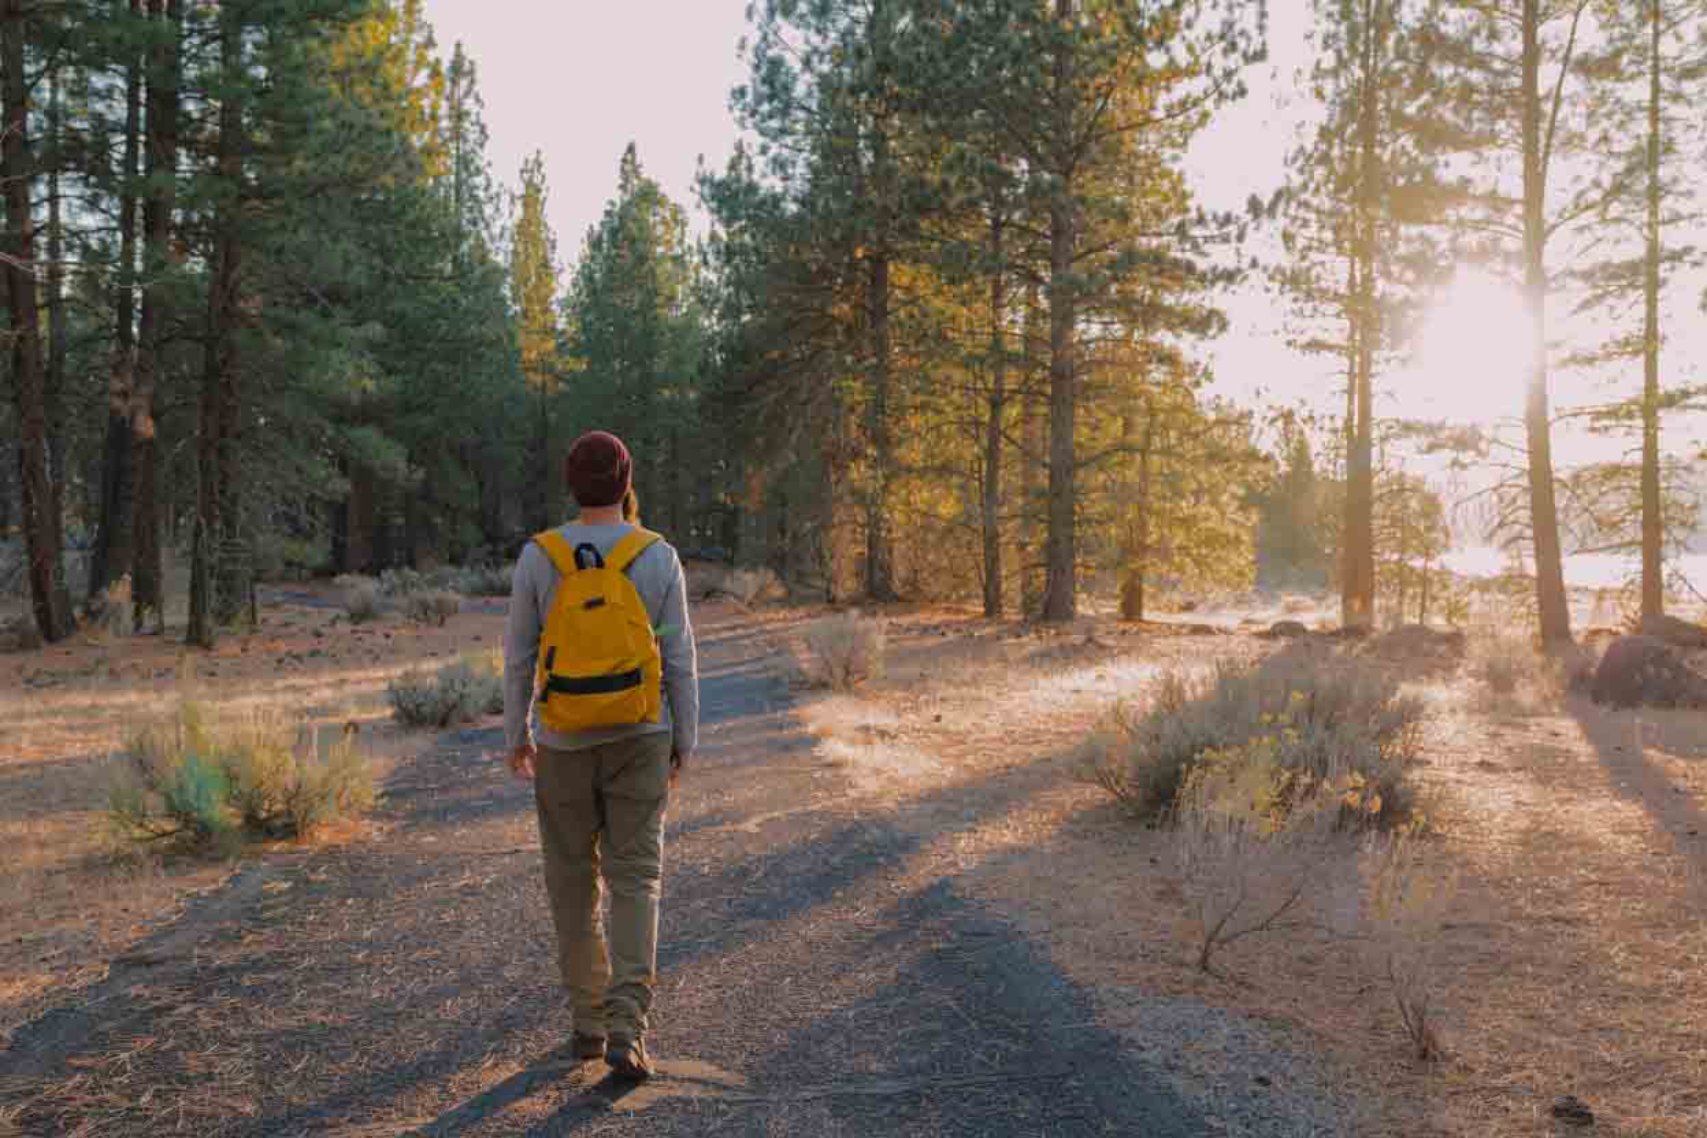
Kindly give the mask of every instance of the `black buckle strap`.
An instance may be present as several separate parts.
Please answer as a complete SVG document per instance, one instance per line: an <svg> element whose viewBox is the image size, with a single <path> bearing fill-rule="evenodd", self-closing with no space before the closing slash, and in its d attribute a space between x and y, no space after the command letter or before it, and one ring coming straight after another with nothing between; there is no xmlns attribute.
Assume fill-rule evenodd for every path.
<svg viewBox="0 0 1707 1138"><path fill-rule="evenodd" d="M644 681L643 670L638 668L624 673L583 677L574 677L548 673L543 694L588 695L611 694L639 687Z"/></svg>

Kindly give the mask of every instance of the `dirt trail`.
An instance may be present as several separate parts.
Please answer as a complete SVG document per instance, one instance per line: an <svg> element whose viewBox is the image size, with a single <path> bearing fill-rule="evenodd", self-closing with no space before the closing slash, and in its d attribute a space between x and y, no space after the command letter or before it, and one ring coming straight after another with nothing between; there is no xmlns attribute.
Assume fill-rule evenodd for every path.
<svg viewBox="0 0 1707 1138"><path fill-rule="evenodd" d="M661 1078L628 1093L563 1057L567 1016L557 987L529 793L484 756L500 742L492 729L447 735L389 779L382 836L362 844L254 862L113 966L106 981L23 1028L0 1058L0 1132L130 1135L454 1134L1193 1135L1224 1133L1221 1117L1246 1118L1238 1133L1309 1134L1319 1130L1263 1116L1261 1104L1193 1101L1162 1068L1170 1041L1142 1048L1100 1026L1091 1002L1011 920L958 886L952 863L932 861L931 848L1015 809L1052 776L1024 765L879 808L847 794L847 774L819 759L791 713L771 641L727 611L704 621L706 746L671 812L655 1052L664 1058Z"/></svg>

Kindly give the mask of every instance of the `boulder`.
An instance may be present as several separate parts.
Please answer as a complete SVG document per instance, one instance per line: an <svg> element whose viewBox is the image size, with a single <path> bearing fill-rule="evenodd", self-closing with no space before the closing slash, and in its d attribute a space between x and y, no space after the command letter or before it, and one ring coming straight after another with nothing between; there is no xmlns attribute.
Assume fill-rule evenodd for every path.
<svg viewBox="0 0 1707 1138"><path fill-rule="evenodd" d="M1693 651L1707 650L1707 628L1669 615L1643 617L1638 626L1639 635L1661 640L1675 647Z"/></svg>
<svg viewBox="0 0 1707 1138"><path fill-rule="evenodd" d="M1309 628L1301 622L1296 620L1281 620L1271 624L1266 633L1267 638L1284 639L1292 639L1309 636Z"/></svg>
<svg viewBox="0 0 1707 1138"><path fill-rule="evenodd" d="M1691 668L1680 650L1660 638L1649 636L1627 636L1614 641L1607 649L1594 673L1590 690L1594 702L1620 707L1646 706L1680 708L1707 708L1707 677Z"/></svg>

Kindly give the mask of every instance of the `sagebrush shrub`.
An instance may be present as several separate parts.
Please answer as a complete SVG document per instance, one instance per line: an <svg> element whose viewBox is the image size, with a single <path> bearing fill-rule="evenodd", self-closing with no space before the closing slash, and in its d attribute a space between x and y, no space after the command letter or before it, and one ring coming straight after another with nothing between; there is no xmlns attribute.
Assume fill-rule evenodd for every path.
<svg viewBox="0 0 1707 1138"><path fill-rule="evenodd" d="M763 567L745 567L732 570L726 578L724 587L730 596L741 604L750 607L759 602L780 595L784 590L780 579L774 571Z"/></svg>
<svg viewBox="0 0 1707 1138"><path fill-rule="evenodd" d="M1412 804L1405 770L1418 745L1423 704L1399 691L1395 679L1324 655L1283 653L1259 663L1221 665L1206 677L1165 676L1148 704L1118 706L1082 746L1081 756L1095 780L1144 821L1165 822L1194 771L1219 756L1271 770L1278 812L1324 789L1343 796L1356 817L1387 823L1407 816Z"/></svg>
<svg viewBox="0 0 1707 1138"><path fill-rule="evenodd" d="M107 634L115 636L129 635L133 630L133 593L130 575L126 573L90 600L89 611L91 619Z"/></svg>
<svg viewBox="0 0 1707 1138"><path fill-rule="evenodd" d="M298 724L277 712L215 714L193 701L184 701L169 719L146 726L126 742L126 772L111 787L108 818L118 833L141 842L169 842L192 848L221 847L238 838L303 837L327 822L360 815L374 805L376 794L371 770L358 748L353 727L323 756L315 728Z"/></svg>
<svg viewBox="0 0 1707 1138"><path fill-rule="evenodd" d="M378 618L384 611L384 600L379 582L373 578L357 574L343 574L334 579L334 585L339 590L340 602L352 623L361 623Z"/></svg>
<svg viewBox="0 0 1707 1138"><path fill-rule="evenodd" d="M492 565L476 565L459 568L448 586L466 596L495 597L508 597L512 591L513 571L509 567Z"/></svg>
<svg viewBox="0 0 1707 1138"><path fill-rule="evenodd" d="M1371 933L1367 943L1388 986L1404 1030L1418 1060L1435 1060L1443 1054L1434 1000L1441 934L1455 891L1455 880L1430 863L1419 836L1402 833L1384 838L1371 847L1369 859L1368 917Z"/></svg>
<svg viewBox="0 0 1707 1138"><path fill-rule="evenodd" d="M387 695L395 719L405 726L441 729L503 711L503 667L495 652L454 661L433 672L414 670L399 677L388 686Z"/></svg>
<svg viewBox="0 0 1707 1138"><path fill-rule="evenodd" d="M442 627L459 612L462 598L458 593L440 589L427 589L406 594L403 600L403 612L408 619L416 623Z"/></svg>
<svg viewBox="0 0 1707 1138"><path fill-rule="evenodd" d="M1212 971L1217 951L1242 939L1280 932L1299 924L1308 904L1308 894L1343 839L1335 834L1335 804L1319 793L1278 812L1272 796L1273 760L1240 752L1221 756L1215 764L1198 768L1190 776L1172 816L1169 850L1197 935L1195 964L1202 971Z"/></svg>
<svg viewBox="0 0 1707 1138"><path fill-rule="evenodd" d="M806 654L801 666L807 684L837 691L847 691L869 680L881 678L885 662L886 634L881 621L850 612L824 617L809 625L804 635Z"/></svg>

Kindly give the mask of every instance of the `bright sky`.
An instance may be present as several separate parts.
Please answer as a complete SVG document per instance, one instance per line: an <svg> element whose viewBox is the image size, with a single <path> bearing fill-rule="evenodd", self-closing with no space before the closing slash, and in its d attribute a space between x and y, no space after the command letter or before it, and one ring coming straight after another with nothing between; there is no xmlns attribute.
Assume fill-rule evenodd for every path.
<svg viewBox="0 0 1707 1138"><path fill-rule="evenodd" d="M425 0L428 16L445 55L460 40L476 62L490 136L489 154L497 177L514 187L522 161L536 149L544 152L551 196L550 212L562 261L571 262L615 187L619 159L629 140L637 142L643 166L675 200L692 209L695 171L699 156L719 166L732 149L736 132L728 106L729 91L746 76L738 54L747 0Z"/></svg>

